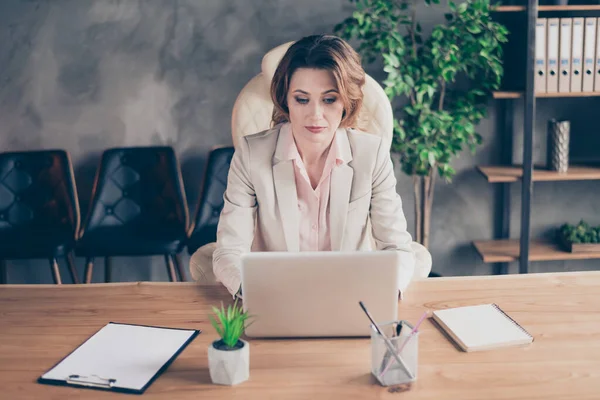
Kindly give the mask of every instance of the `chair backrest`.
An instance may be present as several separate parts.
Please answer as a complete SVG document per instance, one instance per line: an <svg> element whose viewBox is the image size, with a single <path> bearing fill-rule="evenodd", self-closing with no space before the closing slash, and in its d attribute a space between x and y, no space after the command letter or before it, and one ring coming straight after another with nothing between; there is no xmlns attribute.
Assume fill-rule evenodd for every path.
<svg viewBox="0 0 600 400"><path fill-rule="evenodd" d="M190 232L187 247L190 254L194 253L197 249L205 244L216 241L216 232L220 214L224 204L223 196L227 185L227 181L230 163L234 152L234 148L230 146L218 147L211 150L207 161L195 220Z"/></svg>
<svg viewBox="0 0 600 400"><path fill-rule="evenodd" d="M261 72L250 80L241 91L234 104L232 116L232 138L235 147L240 137L270 128L273 105L269 91L272 78L279 62L293 42L289 42L274 48L263 57L261 65ZM367 74L363 91L364 97L363 106L359 115L359 129L366 132L382 136L387 145L391 147L393 132L393 114L390 102L382 87L371 77Z"/></svg>
<svg viewBox="0 0 600 400"><path fill-rule="evenodd" d="M167 146L129 147L109 149L103 152L95 179L90 202L90 209L83 230L90 231L100 228L123 227L133 228L141 232L145 229L187 229L189 217L181 173L174 150Z"/></svg>
<svg viewBox="0 0 600 400"><path fill-rule="evenodd" d="M8 233L17 230L24 232L49 231L65 230L72 233L74 238L80 224L80 214L72 165L67 153L62 150L45 150L41 151L10 152L0 154L0 232Z"/></svg>

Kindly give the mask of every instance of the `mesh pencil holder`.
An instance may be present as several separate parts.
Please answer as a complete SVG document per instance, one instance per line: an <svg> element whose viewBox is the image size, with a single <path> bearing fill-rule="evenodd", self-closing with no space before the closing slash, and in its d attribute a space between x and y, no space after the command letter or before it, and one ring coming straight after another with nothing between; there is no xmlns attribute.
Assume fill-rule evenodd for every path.
<svg viewBox="0 0 600 400"><path fill-rule="evenodd" d="M398 357L398 359L391 353L382 336L373 329L371 335L371 372L382 386L388 386L404 384L417 380L419 332L415 332L411 337L410 333L413 327L405 321L394 321L380 326ZM397 327L401 324L402 328L399 335L396 335Z"/></svg>

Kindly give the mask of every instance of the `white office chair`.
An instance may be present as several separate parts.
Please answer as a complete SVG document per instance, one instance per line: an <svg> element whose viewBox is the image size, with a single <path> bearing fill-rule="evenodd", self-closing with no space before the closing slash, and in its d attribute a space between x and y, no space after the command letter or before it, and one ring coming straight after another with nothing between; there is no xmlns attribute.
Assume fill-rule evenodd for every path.
<svg viewBox="0 0 600 400"><path fill-rule="evenodd" d="M262 59L261 72L249 81L239 94L233 107L232 120L232 138L235 147L240 137L270 128L273 105L270 95L270 83L279 62L293 42L288 42L277 47L268 52ZM382 88L374 79L367 75L365 85L363 89L364 96L363 105L358 117L360 129L366 132L381 135L387 146L391 147L393 131L393 114L390 102ZM194 280L206 283L216 283L212 268L212 253L215 247L215 243L210 243L198 249L192 256L190 262L190 271ZM412 247L416 258L415 271L412 279L426 278L431 271L432 259L428 250L418 242L413 242Z"/></svg>

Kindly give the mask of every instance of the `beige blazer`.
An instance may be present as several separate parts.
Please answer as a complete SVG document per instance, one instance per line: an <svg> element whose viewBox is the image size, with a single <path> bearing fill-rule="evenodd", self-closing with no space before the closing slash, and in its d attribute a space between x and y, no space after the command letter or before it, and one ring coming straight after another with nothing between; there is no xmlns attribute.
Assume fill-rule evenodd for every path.
<svg viewBox="0 0 600 400"><path fill-rule="evenodd" d="M299 212L293 165L293 161L286 159L280 132L291 132L288 124L280 124L271 129L241 138L230 164L227 187L224 197L224 207L221 213L217 230L217 242L213 257L213 270L216 278L233 294L240 288L240 254L251 251L299 251ZM399 291L405 289L414 274L414 256L411 246L412 238L408 231L400 197L396 192L396 182L389 150L378 136L351 129L340 129L336 132L344 160L349 160L332 169L329 208L331 244L333 251L372 250L373 243L377 250L393 250L403 252L406 256L401 258L401 276L398 283Z"/></svg>

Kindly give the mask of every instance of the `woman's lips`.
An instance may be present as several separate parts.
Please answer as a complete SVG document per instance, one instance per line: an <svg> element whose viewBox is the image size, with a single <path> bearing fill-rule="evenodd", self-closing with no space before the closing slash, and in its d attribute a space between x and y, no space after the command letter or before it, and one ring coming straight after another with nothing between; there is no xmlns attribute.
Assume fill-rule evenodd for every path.
<svg viewBox="0 0 600 400"><path fill-rule="evenodd" d="M311 132L317 134L315 133L319 133L325 130L326 129L325 127L315 126L306 126L305 128Z"/></svg>

